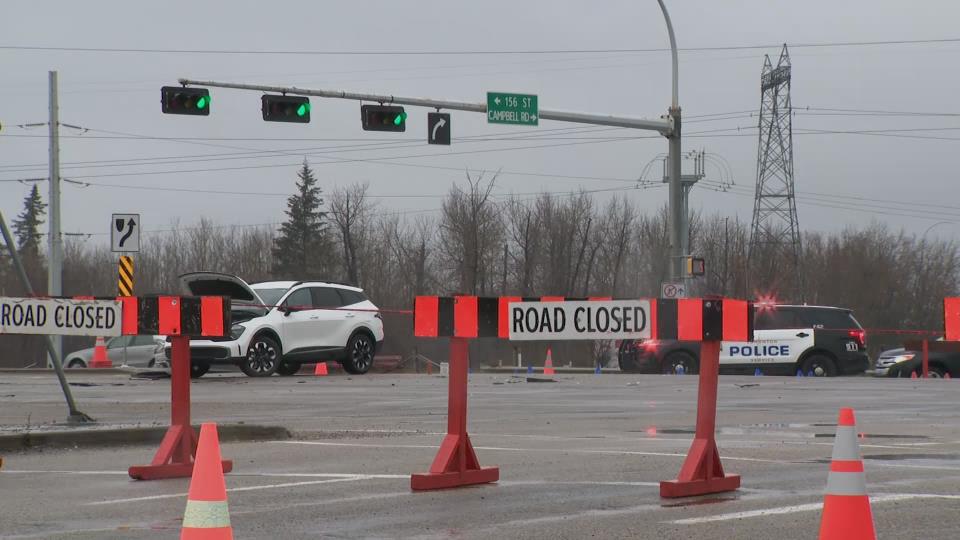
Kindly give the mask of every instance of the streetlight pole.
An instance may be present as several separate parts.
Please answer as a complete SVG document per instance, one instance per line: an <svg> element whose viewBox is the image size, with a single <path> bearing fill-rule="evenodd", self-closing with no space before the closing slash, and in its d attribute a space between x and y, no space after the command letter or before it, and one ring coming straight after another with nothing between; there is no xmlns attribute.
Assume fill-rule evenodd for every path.
<svg viewBox="0 0 960 540"><path fill-rule="evenodd" d="M675 35L669 14L663 0L658 0L667 27L671 49L672 65L672 99L668 114L672 124L672 129L667 136L669 142L668 151L668 157L670 174L668 187L669 191L670 255L670 280L677 281L682 280L682 259L685 254L682 251L682 233L686 228L685 223L688 218L683 211L682 204L683 195L681 181L681 111L678 101L678 54Z"/></svg>

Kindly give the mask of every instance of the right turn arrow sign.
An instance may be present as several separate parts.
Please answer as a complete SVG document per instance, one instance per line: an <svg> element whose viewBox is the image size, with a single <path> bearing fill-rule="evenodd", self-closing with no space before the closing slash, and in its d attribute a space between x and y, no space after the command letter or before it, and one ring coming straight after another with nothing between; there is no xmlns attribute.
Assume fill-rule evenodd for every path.
<svg viewBox="0 0 960 540"><path fill-rule="evenodd" d="M451 145L451 129L450 114L446 113L428 113L428 144Z"/></svg>

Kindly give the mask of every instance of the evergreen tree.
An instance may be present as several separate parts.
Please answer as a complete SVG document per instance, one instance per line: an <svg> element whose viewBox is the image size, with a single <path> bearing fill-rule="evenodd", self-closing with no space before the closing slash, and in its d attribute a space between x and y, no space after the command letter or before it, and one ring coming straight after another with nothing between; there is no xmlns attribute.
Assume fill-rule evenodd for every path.
<svg viewBox="0 0 960 540"><path fill-rule="evenodd" d="M40 257L40 241L42 234L38 229L44 222L43 217L46 213L46 205L42 200L36 183L24 201L24 209L13 222L14 235L16 239L18 252L24 260L37 261Z"/></svg>
<svg viewBox="0 0 960 540"><path fill-rule="evenodd" d="M274 261L273 268L276 277L291 279L323 279L330 267L331 247L328 228L329 224L320 187L310 166L305 159L303 165L298 173L297 192L288 198L286 211L287 221L281 225L280 234L274 241L273 252Z"/></svg>

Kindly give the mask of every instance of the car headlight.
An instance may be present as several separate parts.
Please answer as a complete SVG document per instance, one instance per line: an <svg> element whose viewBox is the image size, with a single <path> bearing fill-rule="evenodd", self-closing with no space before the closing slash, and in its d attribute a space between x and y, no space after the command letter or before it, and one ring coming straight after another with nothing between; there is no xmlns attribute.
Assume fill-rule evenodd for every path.
<svg viewBox="0 0 960 540"><path fill-rule="evenodd" d="M911 353L904 354L898 355L889 359L893 363L899 363L907 361L913 359L915 356L915 354Z"/></svg>
<svg viewBox="0 0 960 540"><path fill-rule="evenodd" d="M245 330L245 326L241 324L236 324L231 327L230 334L231 339L237 340L242 335Z"/></svg>

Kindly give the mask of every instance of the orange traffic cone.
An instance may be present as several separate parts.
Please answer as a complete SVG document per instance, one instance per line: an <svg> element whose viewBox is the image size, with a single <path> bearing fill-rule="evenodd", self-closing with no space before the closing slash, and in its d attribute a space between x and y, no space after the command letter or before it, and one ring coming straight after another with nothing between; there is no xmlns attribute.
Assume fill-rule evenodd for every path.
<svg viewBox="0 0 960 540"><path fill-rule="evenodd" d="M949 372L946 372L943 377L945 379L952 379L952 377Z"/></svg>
<svg viewBox="0 0 960 540"><path fill-rule="evenodd" d="M206 423L201 426L200 436L190 484L180 540L234 540L231 527L216 424Z"/></svg>
<svg viewBox="0 0 960 540"><path fill-rule="evenodd" d="M104 338L97 336L93 355L89 365L90 368L109 368L113 367L112 363L107 354Z"/></svg>
<svg viewBox="0 0 960 540"><path fill-rule="evenodd" d="M547 350L543 373L545 375L554 375L555 371L553 367L552 356L552 352L549 347Z"/></svg>
<svg viewBox="0 0 960 540"><path fill-rule="evenodd" d="M819 536L819 540L875 540L876 538L869 498L866 491L864 468L859 449L854 413L851 408L842 408L840 412L825 495Z"/></svg>
<svg viewBox="0 0 960 540"><path fill-rule="evenodd" d="M318 362L315 367L314 376L324 376L328 375L328 370L326 362Z"/></svg>
<svg viewBox="0 0 960 540"><path fill-rule="evenodd" d="M917 372L915 371L913 371L910 378L913 379L917 379L918 377Z"/></svg>

